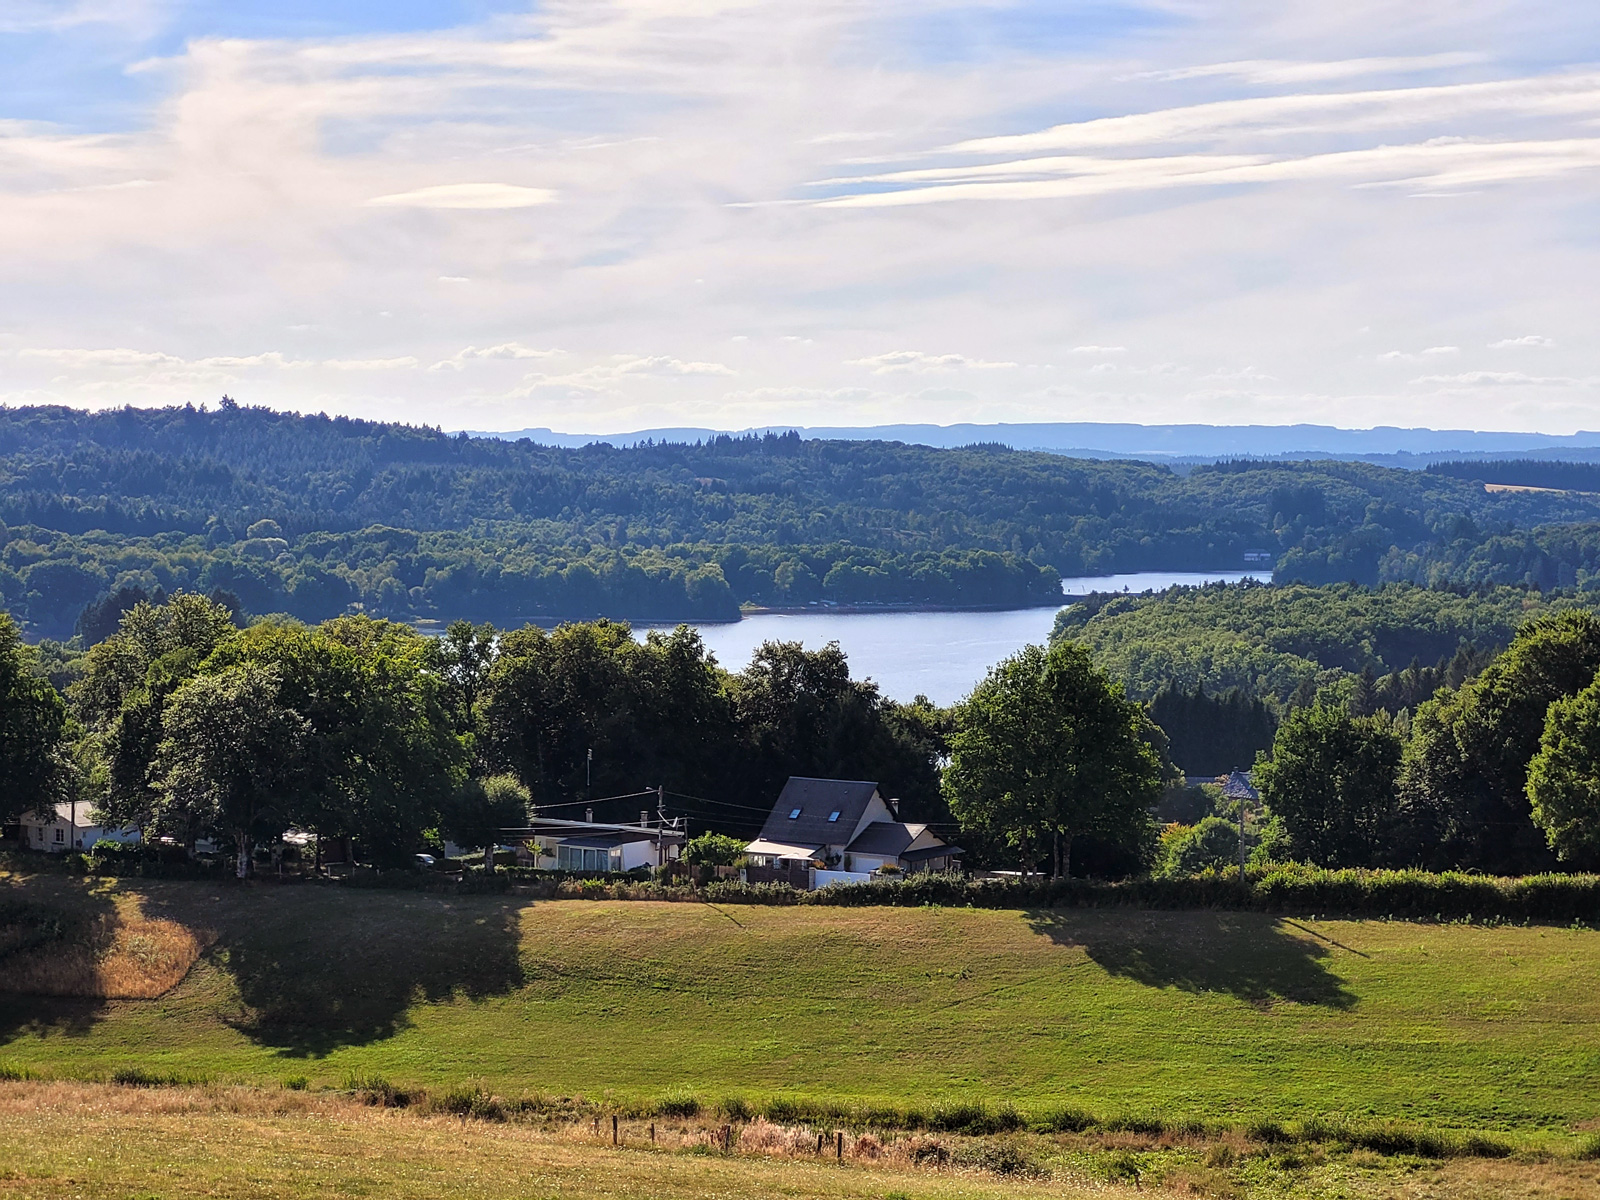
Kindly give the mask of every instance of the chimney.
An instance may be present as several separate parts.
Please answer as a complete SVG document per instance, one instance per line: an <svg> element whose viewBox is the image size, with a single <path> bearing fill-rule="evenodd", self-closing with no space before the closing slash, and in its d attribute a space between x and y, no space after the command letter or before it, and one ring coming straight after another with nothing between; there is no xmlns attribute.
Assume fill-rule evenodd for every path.
<svg viewBox="0 0 1600 1200"><path fill-rule="evenodd" d="M593 808L586 808L585 813L585 819L586 823L593 823Z"/></svg>
<svg viewBox="0 0 1600 1200"><path fill-rule="evenodd" d="M900 802L898 798L887 801L893 815L897 820L899 817L899 806Z"/></svg>

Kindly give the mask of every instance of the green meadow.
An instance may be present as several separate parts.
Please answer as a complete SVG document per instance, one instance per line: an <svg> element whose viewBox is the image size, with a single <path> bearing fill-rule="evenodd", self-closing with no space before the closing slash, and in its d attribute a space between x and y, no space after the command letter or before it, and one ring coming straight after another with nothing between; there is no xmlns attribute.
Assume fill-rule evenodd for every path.
<svg viewBox="0 0 1600 1200"><path fill-rule="evenodd" d="M55 1078L109 1078L126 1069L214 1083L270 1083L303 1075L313 1089L372 1074L426 1089L473 1081L498 1093L579 1095L625 1101L689 1092L706 1103L779 1097L923 1111L944 1103L1012 1104L1028 1115L1068 1106L1100 1116L1149 1114L1218 1122L1334 1116L1516 1134L1518 1143L1566 1138L1600 1118L1600 933L1579 929L1288 919L1250 913L801 908L453 896L302 886L226 886L11 875L1 896L48 909L177 921L209 943L184 981L156 1000L113 1000L0 993L0 1065Z"/></svg>

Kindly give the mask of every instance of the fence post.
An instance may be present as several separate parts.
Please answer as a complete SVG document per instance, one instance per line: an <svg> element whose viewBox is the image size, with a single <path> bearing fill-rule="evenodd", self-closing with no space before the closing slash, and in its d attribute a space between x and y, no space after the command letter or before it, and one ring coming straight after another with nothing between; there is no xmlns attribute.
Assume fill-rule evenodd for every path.
<svg viewBox="0 0 1600 1200"><path fill-rule="evenodd" d="M619 1145L619 1132L618 1117L613 1114L612 1121L613 1146Z"/></svg>
<svg viewBox="0 0 1600 1200"><path fill-rule="evenodd" d="M844 1143L844 1136L842 1131L836 1132L836 1158L842 1162Z"/></svg>
<svg viewBox="0 0 1600 1200"><path fill-rule="evenodd" d="M655 1123L651 1121L649 1128L649 1134L652 1145L656 1144L656 1138Z"/></svg>

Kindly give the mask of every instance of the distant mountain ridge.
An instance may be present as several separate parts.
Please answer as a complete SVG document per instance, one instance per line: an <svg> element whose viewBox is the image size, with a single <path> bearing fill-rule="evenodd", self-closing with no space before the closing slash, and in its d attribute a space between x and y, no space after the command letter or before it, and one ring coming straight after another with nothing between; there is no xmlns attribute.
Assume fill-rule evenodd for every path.
<svg viewBox="0 0 1600 1200"><path fill-rule="evenodd" d="M1145 458L1179 463L1213 461L1234 456L1272 458L1342 458L1418 468L1446 458L1534 454L1578 461L1600 461L1600 431L1581 431L1572 435L1392 427L1349 429L1314 424L1221 426L1198 424L1150 425L1127 423L1079 423L901 424L859 427L775 425L728 430L693 427L667 427L608 434L565 434L541 426L513 431L465 431L471 436L515 441L521 438L552 447L579 447L601 441L623 448L648 441L675 443L704 442L716 437L796 431L806 439L895 441L944 448L990 443L1088 458Z"/></svg>

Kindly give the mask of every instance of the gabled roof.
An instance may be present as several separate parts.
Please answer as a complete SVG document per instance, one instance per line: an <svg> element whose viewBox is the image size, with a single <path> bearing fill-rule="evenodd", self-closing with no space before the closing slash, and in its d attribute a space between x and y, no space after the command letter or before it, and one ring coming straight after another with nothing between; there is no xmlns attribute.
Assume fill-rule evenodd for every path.
<svg viewBox="0 0 1600 1200"><path fill-rule="evenodd" d="M790 777L760 833L760 839L792 845L839 845L850 837L860 821L877 789L876 782ZM840 815L833 820L828 819L835 811ZM797 817L789 817L796 810L800 810Z"/></svg>
<svg viewBox="0 0 1600 1200"><path fill-rule="evenodd" d="M1259 794L1252 784L1250 776L1247 772L1234 771L1227 776L1223 786L1223 796L1232 799L1238 799L1259 800Z"/></svg>
<svg viewBox="0 0 1600 1200"><path fill-rule="evenodd" d="M926 829L927 825L877 821L867 826L846 848L845 852L891 856L897 857L904 853Z"/></svg>

